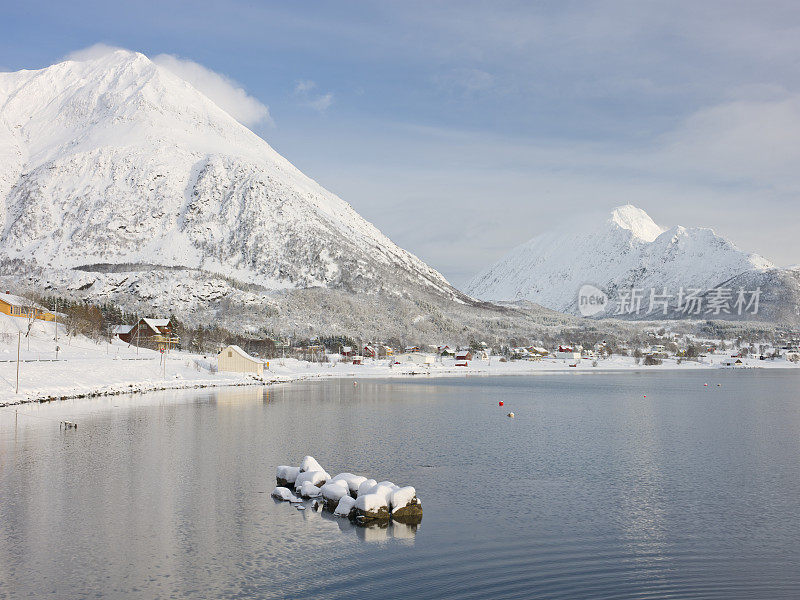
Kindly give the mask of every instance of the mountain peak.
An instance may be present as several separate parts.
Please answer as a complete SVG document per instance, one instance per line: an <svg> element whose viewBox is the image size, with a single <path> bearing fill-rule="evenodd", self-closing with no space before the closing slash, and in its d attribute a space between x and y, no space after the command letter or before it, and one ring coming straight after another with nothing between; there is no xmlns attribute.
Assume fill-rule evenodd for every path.
<svg viewBox="0 0 800 600"><path fill-rule="evenodd" d="M368 291L409 289L450 299L461 296L438 272L393 243L342 200L306 176L259 137L184 78L137 52L103 48L84 52L64 62L39 70L0 74L0 211L7 228L0 234L0 260L13 258L63 275L99 265L139 265L143 273L152 267L193 269L269 289L321 287ZM108 280L105 266L97 273L98 289Z"/></svg>
<svg viewBox="0 0 800 600"><path fill-rule="evenodd" d="M615 208L611 213L610 222L622 228L630 231L638 238L646 242L651 242L657 238L665 230L656 224L648 214L643 210L630 204L626 204Z"/></svg>

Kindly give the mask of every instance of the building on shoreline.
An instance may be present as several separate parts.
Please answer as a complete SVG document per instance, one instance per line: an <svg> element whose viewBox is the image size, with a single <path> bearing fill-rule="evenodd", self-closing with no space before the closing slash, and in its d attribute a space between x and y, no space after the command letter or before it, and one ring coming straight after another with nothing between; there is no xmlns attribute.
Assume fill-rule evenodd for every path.
<svg viewBox="0 0 800 600"><path fill-rule="evenodd" d="M7 291L4 293L0 293L0 312L15 317L31 318L46 321L56 321L56 315L52 312L26 298L12 294Z"/></svg>
<svg viewBox="0 0 800 600"><path fill-rule="evenodd" d="M263 361L250 355L237 345L229 345L221 350L218 355L218 369L222 372L247 373L252 373L258 375L263 375L264 365Z"/></svg>

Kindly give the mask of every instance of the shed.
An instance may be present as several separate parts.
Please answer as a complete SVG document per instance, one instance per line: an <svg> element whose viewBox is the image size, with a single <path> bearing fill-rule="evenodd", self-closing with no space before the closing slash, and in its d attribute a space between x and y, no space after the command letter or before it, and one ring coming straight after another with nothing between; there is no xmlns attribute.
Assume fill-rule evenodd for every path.
<svg viewBox="0 0 800 600"><path fill-rule="evenodd" d="M225 372L244 373L253 373L259 375L263 375L264 362L251 356L237 345L230 345L221 350L218 356L218 365L219 371Z"/></svg>

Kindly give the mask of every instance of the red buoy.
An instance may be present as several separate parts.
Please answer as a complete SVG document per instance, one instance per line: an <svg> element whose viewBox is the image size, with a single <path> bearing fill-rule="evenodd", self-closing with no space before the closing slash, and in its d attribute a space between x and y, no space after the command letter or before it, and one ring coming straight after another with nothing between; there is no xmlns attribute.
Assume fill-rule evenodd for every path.
<svg viewBox="0 0 800 600"><path fill-rule="evenodd" d="M502 407L503 405L504 407L504 403L503 401L499 401L498 405Z"/></svg>

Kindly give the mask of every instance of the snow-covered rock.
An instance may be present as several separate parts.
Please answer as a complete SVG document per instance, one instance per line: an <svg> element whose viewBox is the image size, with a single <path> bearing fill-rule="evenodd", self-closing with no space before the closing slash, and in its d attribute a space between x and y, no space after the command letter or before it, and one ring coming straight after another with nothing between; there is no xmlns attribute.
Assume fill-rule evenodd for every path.
<svg viewBox="0 0 800 600"><path fill-rule="evenodd" d="M392 518L398 521L409 524L417 523L421 520L422 514L422 507L421 503L417 497L415 488L411 486L407 486L396 489L392 494L390 500L390 507L392 514Z"/></svg>
<svg viewBox="0 0 800 600"><path fill-rule="evenodd" d="M341 497L334 511L334 514L338 516L349 516L352 509L356 503L356 499L348 495Z"/></svg>
<svg viewBox="0 0 800 600"><path fill-rule="evenodd" d="M349 489L346 482L342 480L335 481L331 481L323 485L320 490L324 499L330 501L335 506L343 496L349 495Z"/></svg>
<svg viewBox="0 0 800 600"><path fill-rule="evenodd" d="M299 502L299 498L294 495L291 490L285 487L279 486L274 488L270 495L273 497L284 501L295 502Z"/></svg>
<svg viewBox="0 0 800 600"><path fill-rule="evenodd" d="M325 471L322 467L313 456L305 456L302 460L299 469L300 472L315 471Z"/></svg>
<svg viewBox="0 0 800 600"><path fill-rule="evenodd" d="M346 482L348 486L350 493L356 495L359 487L364 481L368 481L366 477L355 475L351 473L341 473L333 477L332 481L342 480Z"/></svg>
<svg viewBox="0 0 800 600"><path fill-rule="evenodd" d="M316 485L309 481L303 481L299 489L299 492L302 497L307 498L312 498L319 497L321 494L320 488Z"/></svg>
<svg viewBox="0 0 800 600"><path fill-rule="evenodd" d="M378 520L383 521L391 518L391 516L386 498L383 494L376 494L367 493L358 497L354 505L351 514L356 520L360 522Z"/></svg>
<svg viewBox="0 0 800 600"><path fill-rule="evenodd" d="M377 485L377 481L373 479L367 479L359 484L357 492L357 497L368 493L373 488Z"/></svg>
<svg viewBox="0 0 800 600"><path fill-rule="evenodd" d="M282 466L277 467L276 477L278 485L286 487L292 486L293 487L300 470L296 467L282 465Z"/></svg>
<svg viewBox="0 0 800 600"><path fill-rule="evenodd" d="M304 483L309 483L317 487L321 487L326 482L330 479L330 475L322 470L317 470L313 471L308 471L299 473L295 482L295 489L300 490Z"/></svg>

